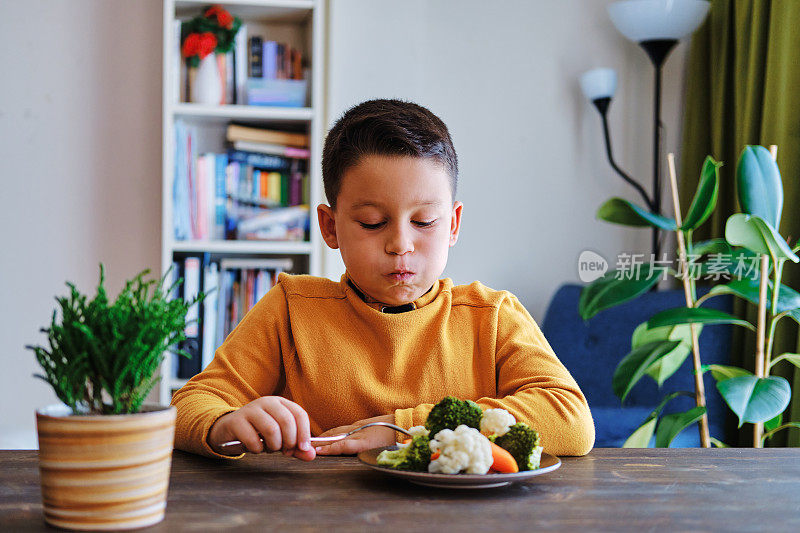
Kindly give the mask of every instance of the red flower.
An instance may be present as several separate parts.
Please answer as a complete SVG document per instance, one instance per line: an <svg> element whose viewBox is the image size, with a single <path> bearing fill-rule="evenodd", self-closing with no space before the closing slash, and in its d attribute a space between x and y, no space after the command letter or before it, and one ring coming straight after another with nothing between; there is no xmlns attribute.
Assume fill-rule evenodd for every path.
<svg viewBox="0 0 800 533"><path fill-rule="evenodd" d="M200 39L200 34L196 33L191 33L185 38L182 49L182 57L187 58L197 55L199 47Z"/></svg>
<svg viewBox="0 0 800 533"><path fill-rule="evenodd" d="M233 26L234 19L232 15L218 4L212 6L208 9L206 11L204 15L207 18L212 18L216 17L218 24L225 29L231 29Z"/></svg>
<svg viewBox="0 0 800 533"><path fill-rule="evenodd" d="M190 33L183 42L182 53L183 57L187 58L198 55L201 60L214 51L217 44L217 40L215 36L212 32L205 32L201 34L197 33Z"/></svg>
<svg viewBox="0 0 800 533"><path fill-rule="evenodd" d="M217 45L217 40L215 35L211 32L205 32L199 35L200 42L199 43L198 52L200 59L203 59L214 51Z"/></svg>

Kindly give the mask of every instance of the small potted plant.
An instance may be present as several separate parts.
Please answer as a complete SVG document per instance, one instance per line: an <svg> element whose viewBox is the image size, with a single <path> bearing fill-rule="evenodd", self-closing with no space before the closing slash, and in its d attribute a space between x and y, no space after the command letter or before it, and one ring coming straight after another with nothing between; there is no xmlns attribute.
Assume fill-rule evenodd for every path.
<svg viewBox="0 0 800 533"><path fill-rule="evenodd" d="M40 330L48 336L44 346L25 346L33 351L44 373L36 376L49 383L62 403L37 410L41 486L45 520L53 526L71 529L127 529L147 526L161 521L164 516L174 436L175 407L143 406L144 400L158 379L155 375L166 351L188 355L176 346L185 339L186 315L189 308L204 298L202 294L193 300L168 299L174 287L164 288L165 275L160 281L144 279L150 270L146 270L127 282L115 301L109 301L104 286L104 268L100 264L100 278L96 295L90 300L69 282L69 295L56 298L58 304L49 326Z"/></svg>
<svg viewBox="0 0 800 533"><path fill-rule="evenodd" d="M235 37L241 26L241 20L231 14L217 3L204 9L203 14L183 23L181 27L181 55L187 60L191 102L211 105L224 104L227 74L226 55L233 49Z"/></svg>

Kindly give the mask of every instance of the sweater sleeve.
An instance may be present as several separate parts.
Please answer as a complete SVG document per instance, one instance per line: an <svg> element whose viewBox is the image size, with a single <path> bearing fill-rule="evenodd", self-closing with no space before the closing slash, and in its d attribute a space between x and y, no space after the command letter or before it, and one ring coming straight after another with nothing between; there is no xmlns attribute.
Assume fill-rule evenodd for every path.
<svg viewBox="0 0 800 533"><path fill-rule="evenodd" d="M515 296L509 294L499 306L496 357L497 398L482 398L476 401L483 409L496 408L506 409L519 421L524 422L537 430L540 434L545 451L557 455L585 455L592 449L595 437L594 423L585 397L569 371L560 362L535 321Z"/></svg>
<svg viewBox="0 0 800 533"><path fill-rule="evenodd" d="M475 400L483 409L498 408L507 409L519 422L525 422L540 433L544 450L555 455L585 455L593 448L595 434L594 425L587 402L579 387L568 371L558 359L536 323L518 299L509 293L508 297L504 298L498 309L495 366L497 397L485 397ZM395 410L396 424L405 427L423 424L433 404L422 404L412 408Z"/></svg>
<svg viewBox="0 0 800 533"><path fill-rule="evenodd" d="M293 349L288 324L288 309L283 288L280 283L272 288L243 318L215 353L215 357L203 371L195 376L173 396L171 403L177 410L175 448L207 456L232 458L215 453L207 443L209 430L218 418L241 407L257 398L275 394L285 378L282 362L282 351Z"/></svg>

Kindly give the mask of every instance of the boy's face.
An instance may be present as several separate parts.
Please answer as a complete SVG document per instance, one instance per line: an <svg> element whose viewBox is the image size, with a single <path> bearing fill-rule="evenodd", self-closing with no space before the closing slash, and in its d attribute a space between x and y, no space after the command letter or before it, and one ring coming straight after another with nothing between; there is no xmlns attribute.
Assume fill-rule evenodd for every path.
<svg viewBox="0 0 800 533"><path fill-rule="evenodd" d="M325 204L317 207L322 236L330 248L339 249L348 273L359 288L377 301L393 306L409 303L426 293L444 270L450 247L456 243L460 226L462 203L452 201L449 177L444 167L435 160L401 156L392 157L370 155L362 158L357 165L348 169L343 177L335 211Z"/></svg>

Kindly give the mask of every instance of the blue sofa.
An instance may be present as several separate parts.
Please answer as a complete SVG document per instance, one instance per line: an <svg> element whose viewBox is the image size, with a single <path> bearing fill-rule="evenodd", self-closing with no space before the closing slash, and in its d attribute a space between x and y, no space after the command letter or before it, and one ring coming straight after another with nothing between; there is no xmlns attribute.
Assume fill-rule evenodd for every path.
<svg viewBox="0 0 800 533"><path fill-rule="evenodd" d="M681 390L694 391L694 380L691 354L679 370L664 383L661 390L649 376L645 376L632 390L622 406L612 390L612 375L618 363L630 350L632 333L637 326L659 311L685 305L683 290L649 292L631 301L601 312L585 323L578 314L578 301L583 285L568 284L559 288L548 307L542 327L543 333L564 365L568 368L586 396L594 418L596 429L596 447L620 447L631 433L640 425L666 394ZM731 325L705 326L700 336L700 353L703 364L729 364ZM709 372L704 377L711 436L727 442L732 429L727 408ZM681 433L672 443L671 447L696 447L701 445L696 423ZM694 406L694 398L678 397L670 402L663 414L685 411ZM718 296L707 301L703 306L731 312L732 296ZM707 291L698 289L698 297Z"/></svg>

